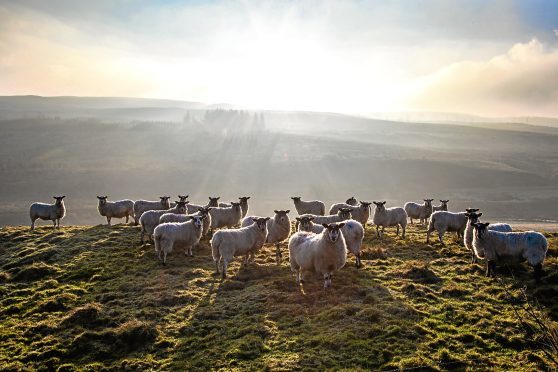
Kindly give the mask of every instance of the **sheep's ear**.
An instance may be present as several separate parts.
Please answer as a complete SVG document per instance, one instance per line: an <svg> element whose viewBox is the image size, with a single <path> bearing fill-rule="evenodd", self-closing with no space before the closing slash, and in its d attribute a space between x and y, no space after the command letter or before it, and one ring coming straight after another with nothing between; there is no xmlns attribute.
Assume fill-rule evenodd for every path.
<svg viewBox="0 0 558 372"><path fill-rule="evenodd" d="M285 213L286 214L290 213L290 210L286 210Z"/></svg>
<svg viewBox="0 0 558 372"><path fill-rule="evenodd" d="M388 202L384 201L380 204L384 205Z"/></svg>
<svg viewBox="0 0 558 372"><path fill-rule="evenodd" d="M183 202L185 205L191 203L189 201L185 201Z"/></svg>
<svg viewBox="0 0 558 372"><path fill-rule="evenodd" d="M346 223L341 223L337 225L339 228L342 228L345 224Z"/></svg>
<svg viewBox="0 0 558 372"><path fill-rule="evenodd" d="M97 197L98 199L102 199L102 197L98 196Z"/></svg>
<svg viewBox="0 0 558 372"><path fill-rule="evenodd" d="M299 217L296 217L297 222L298 221L299 221L303 220Z"/></svg>
<svg viewBox="0 0 558 372"><path fill-rule="evenodd" d="M210 197L207 198L210 200L212 200L212 198Z"/></svg>
<svg viewBox="0 0 558 372"><path fill-rule="evenodd" d="M275 215L276 214L279 214L279 211L278 210L274 210Z"/></svg>
<svg viewBox="0 0 558 372"><path fill-rule="evenodd" d="M266 221L270 220L270 217L266 217L265 220Z"/></svg>
<svg viewBox="0 0 558 372"><path fill-rule="evenodd" d="M466 217L470 217L471 215L471 214L467 212L464 214Z"/></svg>
<svg viewBox="0 0 558 372"><path fill-rule="evenodd" d="M245 197L247 200L251 198L249 197Z"/></svg>
<svg viewBox="0 0 558 372"><path fill-rule="evenodd" d="M312 221L316 218L314 217L308 217L309 222L310 221Z"/></svg>
<svg viewBox="0 0 558 372"><path fill-rule="evenodd" d="M329 229L329 225L325 223L323 223L322 226L327 229Z"/></svg>
<svg viewBox="0 0 558 372"><path fill-rule="evenodd" d="M200 207L197 208L199 212L204 212L204 209Z"/></svg>
<svg viewBox="0 0 558 372"><path fill-rule="evenodd" d="M481 217L482 216L482 212L478 214L477 217Z"/></svg>

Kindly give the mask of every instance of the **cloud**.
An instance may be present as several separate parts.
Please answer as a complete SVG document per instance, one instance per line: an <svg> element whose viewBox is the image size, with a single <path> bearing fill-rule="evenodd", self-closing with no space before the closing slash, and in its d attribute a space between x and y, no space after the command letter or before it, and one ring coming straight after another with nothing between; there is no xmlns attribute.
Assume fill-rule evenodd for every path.
<svg viewBox="0 0 558 372"><path fill-rule="evenodd" d="M558 116L558 50L546 48L537 38L525 43L517 43L505 53L484 61L469 61L452 64L416 81L407 103L414 110L459 112L497 116L524 115Z"/></svg>

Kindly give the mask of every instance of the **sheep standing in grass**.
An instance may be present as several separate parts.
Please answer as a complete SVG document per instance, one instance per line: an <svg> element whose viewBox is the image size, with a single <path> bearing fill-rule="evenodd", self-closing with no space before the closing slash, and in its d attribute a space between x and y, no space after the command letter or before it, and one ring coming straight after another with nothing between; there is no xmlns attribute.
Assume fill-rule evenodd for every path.
<svg viewBox="0 0 558 372"><path fill-rule="evenodd" d="M410 219L411 224L413 224L413 219L419 219L421 224L425 224L428 219L431 215L433 210L432 207L432 203L433 199L424 199L424 204L420 204L413 202L408 202L404 205L404 209Z"/></svg>
<svg viewBox="0 0 558 372"><path fill-rule="evenodd" d="M448 210L448 206L447 205L449 201L450 200L440 200L441 204L438 206L432 206L433 212L438 211L446 211Z"/></svg>
<svg viewBox="0 0 558 372"><path fill-rule="evenodd" d="M325 205L323 202L315 200L313 201L302 201L300 197L290 197L293 201L298 214L301 215L306 214L310 214L322 216L325 215Z"/></svg>
<svg viewBox="0 0 558 372"><path fill-rule="evenodd" d="M376 225L376 232L378 237L383 238L384 232L385 227L397 226L397 230L396 234L399 235L399 225L402 229L402 234L401 238L404 239L405 237L407 221L407 214L403 208L399 207L385 208L386 201L380 202L372 202L376 205L373 217L373 224ZM380 236L379 228L381 226L381 234Z"/></svg>
<svg viewBox="0 0 558 372"><path fill-rule="evenodd" d="M147 235L151 239L155 228L160 222L160 217L164 215L169 213L178 214L185 214L187 209L186 204L189 202L176 201L176 207L165 210L152 210L146 211L142 214L140 218L141 232L141 244L144 244L144 236Z"/></svg>
<svg viewBox="0 0 558 372"><path fill-rule="evenodd" d="M53 223L53 229L60 228L60 220L64 218L66 211L63 199L66 197L64 196L52 196L55 200L55 204L38 203L40 202L33 203L30 207L30 211L29 211L31 222L31 230L34 230L35 226L35 221L38 219L47 220L51 220Z"/></svg>
<svg viewBox="0 0 558 372"><path fill-rule="evenodd" d="M353 220L359 221L362 225L365 225L368 221L370 217L370 207L372 203L370 202L359 201L359 205L355 207L354 206L350 212L351 216Z"/></svg>
<svg viewBox="0 0 558 372"><path fill-rule="evenodd" d="M288 214L291 210L275 210L274 213L275 213L274 217L268 220L267 223L268 235L267 233L266 243L276 245L276 260L277 264L280 264L282 257L280 247L280 243L287 239L290 236L291 224ZM261 217L253 216L247 216L241 221L241 226L244 227L248 226L254 223L256 219ZM256 251L252 251L250 255L250 260L254 262Z"/></svg>
<svg viewBox="0 0 558 372"><path fill-rule="evenodd" d="M332 204L329 210L329 215L337 214L338 211L340 207L346 208L350 206L352 207L357 206L358 203L354 196L347 199L345 203L338 203Z"/></svg>
<svg viewBox="0 0 558 372"><path fill-rule="evenodd" d="M150 210L165 210L170 208L170 201L169 203L170 196L160 196L160 201L154 201L138 200L134 202L134 215L135 225L139 225L139 220L143 212Z"/></svg>
<svg viewBox="0 0 558 372"><path fill-rule="evenodd" d="M240 203L231 202L231 207L225 208L219 208L219 207L211 209L209 212L211 216L211 229L226 227L230 228L235 226L239 224L241 220L242 213Z"/></svg>
<svg viewBox="0 0 558 372"><path fill-rule="evenodd" d="M161 260L161 253L164 255L163 260L163 265L166 265L166 260L167 254L171 253L175 245L185 246L185 255L193 256L192 247L198 244L202 234L202 227L204 216L189 216L190 221L182 223L164 223L157 226L154 231L154 242L155 250L160 260Z"/></svg>
<svg viewBox="0 0 558 372"><path fill-rule="evenodd" d="M111 218L126 218L125 223L128 223L130 217L134 218L134 210L133 212L134 201L128 199L111 202L107 201L108 196L97 196L98 200L98 210L100 215L106 217L107 222L109 227L111 224Z"/></svg>
<svg viewBox="0 0 558 372"><path fill-rule="evenodd" d="M345 225L342 227L341 231L344 237L348 251L355 255L357 268L361 268L361 251L364 234L364 226L359 222L351 219L342 221ZM299 227L298 231L312 232L319 235L324 229L323 225L318 225L313 222L314 218L315 217L306 215L296 218L299 223Z"/></svg>
<svg viewBox="0 0 558 372"><path fill-rule="evenodd" d="M250 199L250 197L239 197L239 199L242 211L242 218L246 217L249 208L248 203L248 199ZM228 203L219 203L219 205L218 206L222 208L225 207L229 207L232 205Z"/></svg>
<svg viewBox="0 0 558 372"><path fill-rule="evenodd" d="M347 251L346 243L341 230L346 223L334 223L330 224L324 224L324 229L322 233L316 234L309 232L298 232L292 235L289 241L290 262L291 270L296 273L296 277L297 283L302 284L305 272L316 272L324 276L324 288L331 288L332 273L337 270L341 269L346 263Z"/></svg>
<svg viewBox="0 0 558 372"><path fill-rule="evenodd" d="M534 231L520 232L503 232L493 231L488 229L489 223L480 223L478 222L472 225L474 229L473 240L473 248L478 258L486 258L486 276L495 276L496 263L516 263L527 261L534 269L535 282L539 282L542 275L542 266L547 253L548 245L547 239L540 233Z"/></svg>
<svg viewBox="0 0 558 372"><path fill-rule="evenodd" d="M446 232L456 232L459 240L462 241L467 222L466 212L457 212L437 211L431 215L429 224L428 226L426 243L430 243L430 236L433 231L437 231L440 243L444 246L443 237Z"/></svg>
<svg viewBox="0 0 558 372"><path fill-rule="evenodd" d="M219 267L222 260L223 262L222 273L222 278L225 278L229 262L231 262L234 256L244 256L243 265L245 268L248 264L250 252L260 250L266 240L267 234L267 222L270 218L268 217L255 219L255 223L251 225L237 229L225 229L217 231L213 236L210 242L212 249L212 256L216 266L216 273L219 273Z"/></svg>
<svg viewBox="0 0 558 372"><path fill-rule="evenodd" d="M471 252L472 258L472 263L476 263L477 259L473 247L473 237L474 229L473 225L479 221L479 219L482 215L482 213L477 213L478 209L467 209L467 213L465 213L468 220L467 221L466 227L464 235L464 244L467 249ZM488 227L489 230L503 232L512 232L512 228L509 224L503 223L498 223L496 224L490 224Z"/></svg>
<svg viewBox="0 0 558 372"><path fill-rule="evenodd" d="M211 224L211 217L209 212L213 207L199 207L197 212L189 215L172 213L167 213L161 216L158 223L179 222L187 222L190 216L206 216L203 220L202 232L202 236L207 235ZM189 204L186 205L188 208Z"/></svg>

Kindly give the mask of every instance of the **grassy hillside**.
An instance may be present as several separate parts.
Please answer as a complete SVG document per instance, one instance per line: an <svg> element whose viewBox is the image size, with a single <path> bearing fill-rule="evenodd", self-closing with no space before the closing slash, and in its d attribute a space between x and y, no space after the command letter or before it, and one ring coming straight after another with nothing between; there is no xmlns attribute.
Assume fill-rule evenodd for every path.
<svg viewBox="0 0 558 372"><path fill-rule="evenodd" d="M447 247L424 244L424 229L412 227L406 240L400 240L390 233L382 243L367 229L362 269L356 270L352 256L349 265L333 276L333 289L324 292L321 278L307 281L302 291L297 286L286 261L276 267L272 248L263 249L248 270L241 270L238 261L231 266L229 279L222 281L214 275L208 240L204 240L192 259L174 251L166 268L157 261L152 246L140 247L138 227L119 225L111 228L104 226L70 226L57 233L43 226L33 233L24 227L5 227L0 230L0 369L15 369L23 367L71 370L77 367L131 369L183 370L204 369L265 369L276 370L316 368L396 369L423 366L433 369L462 369L468 367L505 369L542 369L551 366L540 348L520 326L513 311L512 303L522 306L517 296L519 287L526 286L528 295L539 300L541 307L555 322L558 318L558 234L548 234L550 249L542 285L535 288L531 269L522 265L512 268L513 278L504 267L498 271L502 281L484 278L481 265L471 265L469 255L449 237ZM503 288L504 284L512 290L512 299Z"/></svg>

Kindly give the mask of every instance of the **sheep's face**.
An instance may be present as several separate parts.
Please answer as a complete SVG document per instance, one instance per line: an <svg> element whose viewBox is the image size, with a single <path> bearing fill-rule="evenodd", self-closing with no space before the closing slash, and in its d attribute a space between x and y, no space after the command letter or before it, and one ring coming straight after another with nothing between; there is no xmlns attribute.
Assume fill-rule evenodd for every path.
<svg viewBox="0 0 558 372"><path fill-rule="evenodd" d="M338 216L344 219L349 219L351 218L351 214L350 214L353 210L353 208L340 208L338 212Z"/></svg>
<svg viewBox="0 0 558 372"><path fill-rule="evenodd" d="M240 203L246 204L249 198L250 200L250 197L249 197L239 197Z"/></svg>
<svg viewBox="0 0 558 372"><path fill-rule="evenodd" d="M430 207L432 206L432 203L433 199L424 199L425 205L425 206Z"/></svg>
<svg viewBox="0 0 558 372"><path fill-rule="evenodd" d="M178 197L181 202L185 202L188 199L189 195L181 196L183 195L178 195Z"/></svg>
<svg viewBox="0 0 558 372"><path fill-rule="evenodd" d="M352 205L356 205L357 203L357 201L354 196L346 200L346 204Z"/></svg>
<svg viewBox="0 0 558 372"><path fill-rule="evenodd" d="M385 210L385 207L386 201L380 202L373 201L373 202L376 206L376 212L381 212Z"/></svg>
<svg viewBox="0 0 558 372"><path fill-rule="evenodd" d="M202 223L205 216L192 216L190 217L192 221L194 226L199 229L200 228L202 227Z"/></svg>
<svg viewBox="0 0 558 372"><path fill-rule="evenodd" d="M218 207L218 199L219 201L220 197L209 197L209 202L208 206L214 207Z"/></svg>
<svg viewBox="0 0 558 372"><path fill-rule="evenodd" d="M275 219L282 223L284 223L288 221L288 216L287 216L290 211L291 210L275 210L274 212L276 215Z"/></svg>
<svg viewBox="0 0 558 372"><path fill-rule="evenodd" d="M180 214L185 214L187 210L187 204L190 202L180 201L176 201L176 209L179 215Z"/></svg>
<svg viewBox="0 0 558 372"><path fill-rule="evenodd" d="M441 206L447 208L447 203L448 205L449 200L440 200L441 204Z"/></svg>
<svg viewBox="0 0 558 372"><path fill-rule="evenodd" d="M169 202L170 196L160 196L160 200L162 205L167 205Z"/></svg>
<svg viewBox="0 0 558 372"><path fill-rule="evenodd" d="M301 197L291 197L291 198L294 202L298 202L301 201Z"/></svg>
<svg viewBox="0 0 558 372"><path fill-rule="evenodd" d="M97 197L99 201L99 205L103 206L104 205L107 203L107 198L109 197L105 196L97 196Z"/></svg>
<svg viewBox="0 0 558 372"><path fill-rule="evenodd" d="M199 210L198 211L202 214L200 215L206 216L208 215L210 210L214 208L212 207L205 207L207 208L202 207L197 209Z"/></svg>
<svg viewBox="0 0 558 372"><path fill-rule="evenodd" d="M267 217L264 217L266 218L258 218L253 220L256 224L259 231L263 232L266 230L267 226L267 221L271 218Z"/></svg>
<svg viewBox="0 0 558 372"><path fill-rule="evenodd" d="M372 203L370 202L368 202L360 201L360 205L361 209L365 210L369 208Z"/></svg>
<svg viewBox="0 0 558 372"><path fill-rule="evenodd" d="M240 209L240 205L242 205L240 203L232 202L231 201L231 205L233 209L238 210Z"/></svg>
<svg viewBox="0 0 558 372"><path fill-rule="evenodd" d="M472 213L477 212L480 210L477 208L467 208L464 210L468 213Z"/></svg>
<svg viewBox="0 0 558 372"><path fill-rule="evenodd" d="M485 223L477 222L473 224L474 230L474 232L477 238L481 238L485 235L488 230L488 227L489 223Z"/></svg>
<svg viewBox="0 0 558 372"><path fill-rule="evenodd" d="M312 229L312 222L314 219L314 217L309 217L306 216L302 217L296 217L296 219L299 223L300 227L300 231L311 231Z"/></svg>
<svg viewBox="0 0 558 372"><path fill-rule="evenodd" d="M478 213L473 212L469 213L465 213L465 215L468 219L469 221L472 225L479 221L479 217L483 216L482 215L482 213Z"/></svg>
<svg viewBox="0 0 558 372"><path fill-rule="evenodd" d="M334 223L330 224L322 224L326 230L325 230L328 237L332 242L336 242L339 238L341 233L340 230L345 224L343 223Z"/></svg>
<svg viewBox="0 0 558 372"><path fill-rule="evenodd" d="M64 200L65 196L54 196L52 197L56 200L55 204L58 205L62 205L63 201L63 198Z"/></svg>

